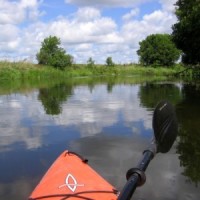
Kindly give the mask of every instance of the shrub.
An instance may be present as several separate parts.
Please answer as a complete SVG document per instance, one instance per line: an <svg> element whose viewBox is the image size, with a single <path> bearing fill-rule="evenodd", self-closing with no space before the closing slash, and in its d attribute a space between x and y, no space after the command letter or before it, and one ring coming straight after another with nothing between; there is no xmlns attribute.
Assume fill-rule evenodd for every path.
<svg viewBox="0 0 200 200"><path fill-rule="evenodd" d="M71 66L73 61L72 56L68 55L65 50L61 47L58 46L62 43L61 42L60 39L55 36L50 36L46 38L45 38L43 42L42 43L42 47L41 47L39 52L36 54L36 58L37 58L39 64L48 65L52 66L56 68L63 69L68 66Z"/></svg>
<svg viewBox="0 0 200 200"><path fill-rule="evenodd" d="M181 52L177 49L175 45L172 41L171 36L167 34L154 34L147 37L147 38L139 43L140 44L140 48L137 52L138 56L139 54L141 64L148 65L146 66L151 65L168 66L172 65L179 59L180 55Z"/></svg>

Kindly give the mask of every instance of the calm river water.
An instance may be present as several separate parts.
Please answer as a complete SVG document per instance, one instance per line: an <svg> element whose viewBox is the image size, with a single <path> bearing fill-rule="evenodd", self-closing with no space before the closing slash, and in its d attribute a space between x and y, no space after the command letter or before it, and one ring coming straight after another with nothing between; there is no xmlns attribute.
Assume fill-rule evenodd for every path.
<svg viewBox="0 0 200 200"><path fill-rule="evenodd" d="M136 80L132 77L118 79L114 78L74 79L65 82L35 83L16 83L0 85L0 200L26 200L29 195L56 157L66 149L76 152L89 159L90 165L100 174L118 189L121 189L126 181L125 176L127 169L136 166L142 155L143 150L147 147L153 134L152 127L152 118L153 110L159 100L166 99L172 102L176 109L179 125L179 135L172 149L166 154L158 154L151 162L146 172L147 179L146 184L136 190L133 199L143 200L147 199L158 200L200 200L200 189L199 185L200 177L200 85L196 83L191 83L179 81L158 82Z"/></svg>

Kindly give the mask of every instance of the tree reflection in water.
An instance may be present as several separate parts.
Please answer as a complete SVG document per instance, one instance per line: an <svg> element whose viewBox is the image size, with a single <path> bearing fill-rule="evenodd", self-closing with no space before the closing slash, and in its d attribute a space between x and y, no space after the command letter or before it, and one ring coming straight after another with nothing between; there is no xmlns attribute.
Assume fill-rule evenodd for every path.
<svg viewBox="0 0 200 200"><path fill-rule="evenodd" d="M177 153L179 154L180 164L184 169L183 175L187 176L189 181L195 182L196 187L200 181L200 108L199 104L200 100L200 88L196 85L185 84L182 89L183 97L183 98L182 102L177 105L177 113L180 124L179 139L177 147Z"/></svg>
<svg viewBox="0 0 200 200"><path fill-rule="evenodd" d="M200 99L200 88L198 84L184 84L181 88L174 84L160 84L146 83L140 86L139 97L140 97L141 105L148 108L153 109L157 103L159 101L163 99L169 100L171 102L175 105L179 124L179 134L177 148L177 152L179 155L180 164L183 168L183 175L187 177L189 181L193 182L197 186L200 181L200 103L199 105Z"/></svg>
<svg viewBox="0 0 200 200"><path fill-rule="evenodd" d="M46 114L51 115L57 115L61 113L62 112L62 108L61 104L66 101L67 101L68 97L69 97L72 95L73 91L73 86L70 84L61 83L49 88L47 88L39 89L39 93L38 98L42 103L46 112Z"/></svg>
<svg viewBox="0 0 200 200"><path fill-rule="evenodd" d="M175 105L176 104L181 100L181 92L179 86L176 85L172 83L157 84L155 83L145 83L140 86L139 97L140 97L141 105L148 108L155 108L156 104L160 101L164 99L169 101Z"/></svg>

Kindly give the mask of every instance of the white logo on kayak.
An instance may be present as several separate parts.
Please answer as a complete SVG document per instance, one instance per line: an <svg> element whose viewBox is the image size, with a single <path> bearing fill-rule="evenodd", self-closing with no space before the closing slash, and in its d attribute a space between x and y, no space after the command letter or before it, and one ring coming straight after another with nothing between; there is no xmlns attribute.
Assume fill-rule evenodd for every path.
<svg viewBox="0 0 200 200"><path fill-rule="evenodd" d="M75 192L75 191L78 185L79 186L84 186L84 184L78 184L76 180L72 174L68 174L65 181L65 184L64 184L58 187L60 188L66 186L73 192Z"/></svg>

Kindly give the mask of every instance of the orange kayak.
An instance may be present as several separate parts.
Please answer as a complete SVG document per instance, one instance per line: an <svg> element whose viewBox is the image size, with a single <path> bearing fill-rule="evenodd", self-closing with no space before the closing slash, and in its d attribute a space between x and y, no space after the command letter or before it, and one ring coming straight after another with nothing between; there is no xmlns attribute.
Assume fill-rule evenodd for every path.
<svg viewBox="0 0 200 200"><path fill-rule="evenodd" d="M68 199L73 200L77 199L98 200L116 200L118 195L118 191L104 179L87 164L87 160L85 160L75 153L67 151L64 151L57 159L52 165L46 173L40 182L36 187L30 196L28 200L37 200L41 199L60 200Z"/></svg>

